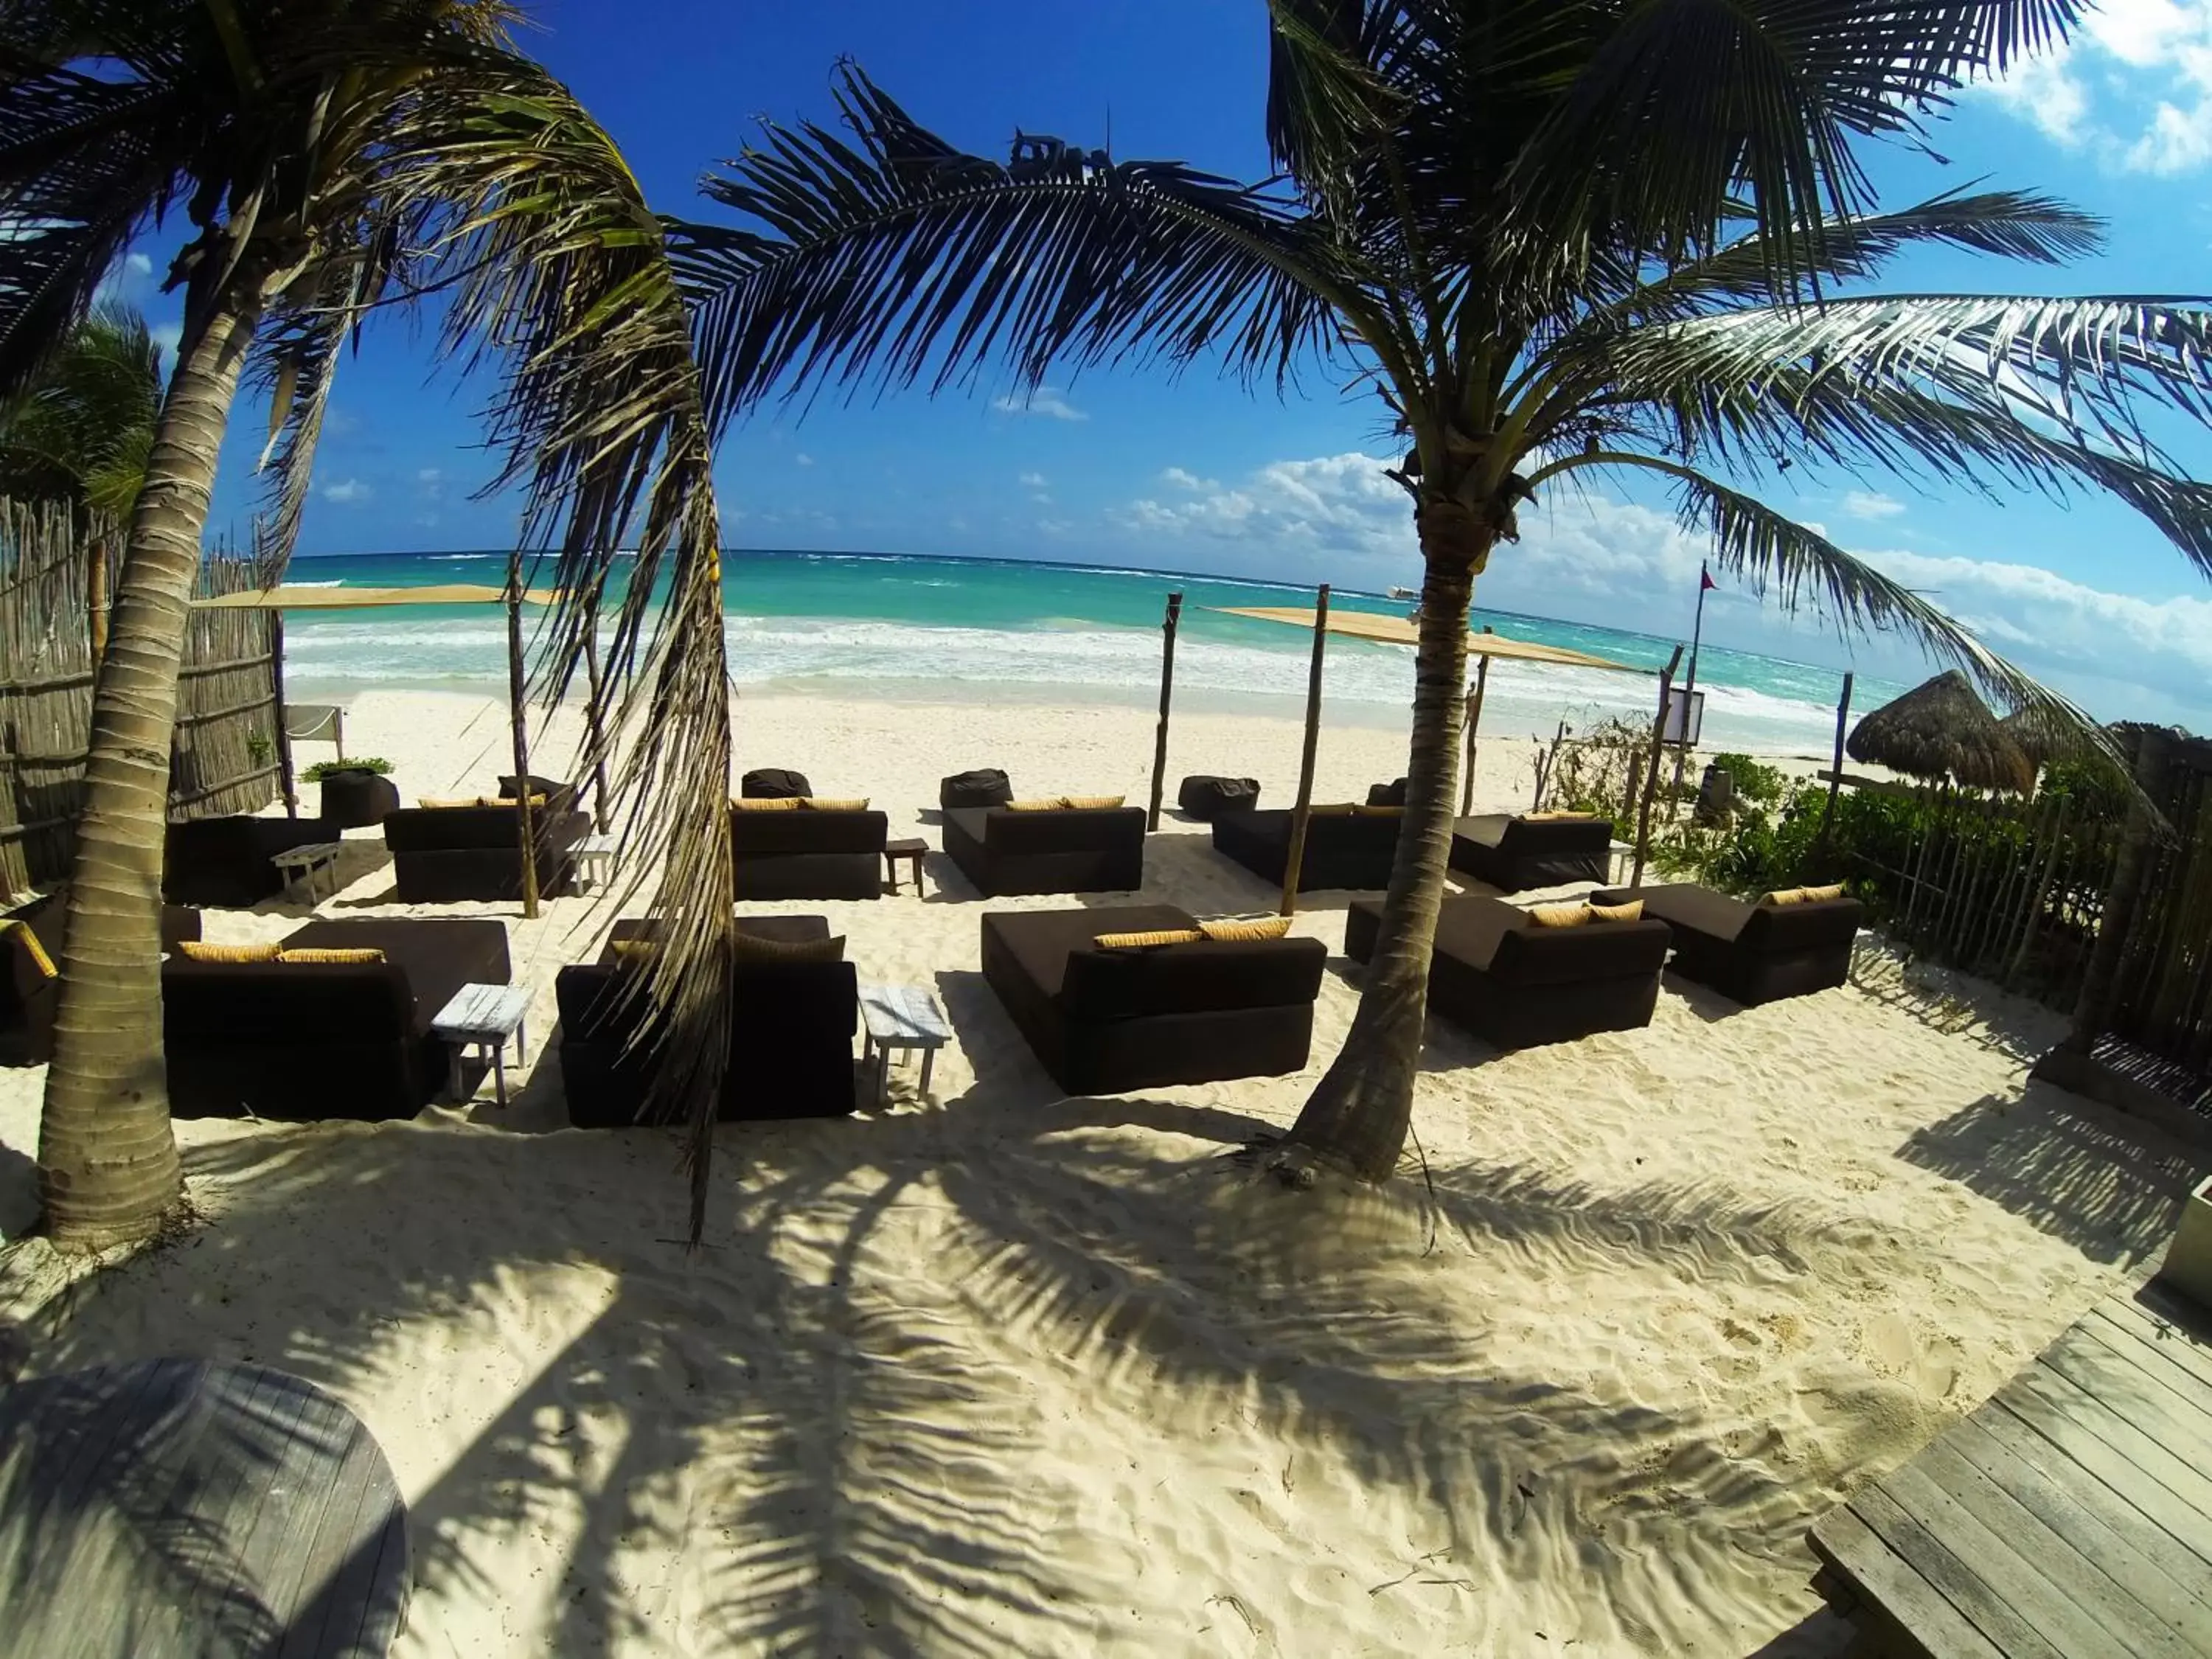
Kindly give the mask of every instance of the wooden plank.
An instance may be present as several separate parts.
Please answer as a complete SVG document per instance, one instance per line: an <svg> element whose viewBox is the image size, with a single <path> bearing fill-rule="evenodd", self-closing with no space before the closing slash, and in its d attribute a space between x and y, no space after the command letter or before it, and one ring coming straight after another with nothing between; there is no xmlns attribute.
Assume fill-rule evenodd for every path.
<svg viewBox="0 0 2212 1659"><path fill-rule="evenodd" d="M2130 1305L2147 1316L2156 1318L2192 1340L2201 1350L2212 1349L2212 1310L2185 1296L2155 1278L2139 1288Z"/></svg>
<svg viewBox="0 0 2212 1659"><path fill-rule="evenodd" d="M2191 1401L2077 1328L2069 1331L2041 1356L2039 1364L2066 1379L2122 1421L2154 1437L2162 1447L2197 1469L2212 1468L2212 1427ZM2212 1485L2207 1485L2206 1502L2212 1506Z"/></svg>
<svg viewBox="0 0 2212 1659"><path fill-rule="evenodd" d="M2134 1458L2089 1427L2061 1399L2055 1404L2044 1392L2009 1384L1992 1398L1995 1403L2086 1468L2212 1569L2212 1545L2201 1516ZM2051 1382L2063 1389L2063 1378Z"/></svg>
<svg viewBox="0 0 2212 1659"><path fill-rule="evenodd" d="M1926 1490L1958 1506L1983 1550L2002 1552L2002 1565L2013 1574L2011 1599L2014 1607L2033 1617L2045 1633L2062 1639L2074 1656L2117 1650L2149 1659L2201 1659L2201 1650L2181 1638L2160 1615L2070 1543L2066 1537L1950 1446L1947 1434L1927 1447L1884 1486L1911 1512L1917 1513L1915 1493ZM1959 1534L1953 1528L1937 1528L1946 1543L1963 1554ZM1929 1515L1919 1514L1924 1523L1935 1524Z"/></svg>
<svg viewBox="0 0 2212 1659"><path fill-rule="evenodd" d="M2212 1655L2212 1614L2197 1588L2205 1581L2203 1564L2090 1473L2003 1411L1979 1412L1946 1432L1943 1443L1997 1484L2200 1652Z"/></svg>
<svg viewBox="0 0 2212 1659"><path fill-rule="evenodd" d="M2032 1628L2037 1640L2074 1659L2108 1650L2111 1640L2096 1621L2052 1582L2050 1562L2028 1559L2007 1534L2005 1523L2021 1512L2016 1504L2007 1505L2012 1514L1978 1514L1972 1500L1995 1493L1985 1480L1964 1493L1953 1491L1939 1475L1958 1473L1958 1460L1929 1460L1933 1446L1882 1480L1880 1491L1926 1531L1963 1571L1974 1576L1986 1600L2002 1604L2008 1616ZM2017 1640L2008 1636L2003 1643L2008 1653L2017 1649ZM1908 1553L1908 1558L1926 1570L1918 1555ZM1977 1613L1978 1623L1991 1628Z"/></svg>
<svg viewBox="0 0 2212 1659"><path fill-rule="evenodd" d="M221 1524L238 1565L237 1579L257 1581L263 1576L263 1564L274 1559L295 1521L300 1492L284 1453L308 1399L299 1389L279 1386L271 1397L254 1398L242 1385L228 1397L231 1410L254 1427L258 1443L252 1454L258 1462L240 1483ZM195 1595L193 1626L228 1632L240 1624L259 1633L274 1622L275 1611L254 1591L252 1603L236 1592L223 1593L218 1601ZM277 1455L274 1467L267 1461L273 1440Z"/></svg>
<svg viewBox="0 0 2212 1659"><path fill-rule="evenodd" d="M2081 1659L2081 1656L2068 1656L2043 1638L2033 1623L2014 1608L1975 1563L1970 1562L1902 1506L1887 1487L1903 1470L1862 1491L1853 1498L1850 1509L2007 1659Z"/></svg>
<svg viewBox="0 0 2212 1659"><path fill-rule="evenodd" d="M2047 1363L2037 1362L2007 1387L2024 1389L2067 1413L2151 1476L2195 1513L2194 1528L2201 1532L2212 1526L2212 1478L2165 1443L2166 1422L2160 1420L2154 1433L2138 1425L2121 1407L2136 1405L2130 1397L2110 1403Z"/></svg>
<svg viewBox="0 0 2212 1659"><path fill-rule="evenodd" d="M325 1467L322 1479L315 1484L312 1512L302 1517L286 1559L270 1580L270 1604L276 1613L283 1650L313 1654L313 1646L301 1650L294 1643L307 1609L319 1603L324 1583L340 1567L362 1502L366 1475L357 1450L366 1433L351 1415L334 1402L311 1396L309 1411L303 1418L303 1426L311 1425L319 1443L315 1455ZM319 1629L319 1607L314 1619Z"/></svg>
<svg viewBox="0 0 2212 1659"><path fill-rule="evenodd" d="M299 1572L286 1618L285 1637L276 1659L313 1659L326 1651L333 1606L332 1592L365 1539L373 1543L385 1517L385 1493L379 1485L380 1459L362 1455L363 1446L350 1445L338 1474L327 1495L323 1514L307 1547L300 1553Z"/></svg>
<svg viewBox="0 0 2212 1659"><path fill-rule="evenodd" d="M2203 1396L2212 1400L2212 1352L2171 1326L2163 1325L2124 1299L2115 1297L2096 1305L2084 1322L2094 1322L2101 1334L2110 1333L2132 1340L2143 1352L2154 1354L2169 1371L2189 1378Z"/></svg>
<svg viewBox="0 0 2212 1659"><path fill-rule="evenodd" d="M312 1651L330 1659L358 1654L363 1659L382 1659L402 1627L410 1583L409 1545L403 1508L379 1454L381 1483L377 1492L384 1510L375 1526L356 1540L337 1577L326 1590L319 1647Z"/></svg>
<svg viewBox="0 0 2212 1659"><path fill-rule="evenodd" d="M1849 1586L1858 1604L1843 1611L1868 1637L1925 1653L1931 1659L2003 1659L2001 1650L1848 1505L1830 1512L1814 1526L1809 1538L1815 1554Z"/></svg>
<svg viewBox="0 0 2212 1659"><path fill-rule="evenodd" d="M2185 1433L2201 1443L2212 1443L2212 1386L2205 1386L2158 1346L2146 1341L2104 1319L2085 1316L2061 1339L2083 1365L2124 1370L2137 1380L2135 1386L2152 1391L2150 1396L2162 1409L2177 1433ZM2212 1462L2209 1456L2199 1458L2200 1467Z"/></svg>

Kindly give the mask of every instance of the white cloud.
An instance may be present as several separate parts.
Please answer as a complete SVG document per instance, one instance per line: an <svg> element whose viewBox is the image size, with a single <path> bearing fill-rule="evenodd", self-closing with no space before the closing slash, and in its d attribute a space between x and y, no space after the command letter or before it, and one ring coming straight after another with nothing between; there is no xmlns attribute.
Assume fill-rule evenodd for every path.
<svg viewBox="0 0 2212 1659"><path fill-rule="evenodd" d="M814 459L808 453L801 452L794 455L794 464L800 467L813 467L816 464Z"/></svg>
<svg viewBox="0 0 2212 1659"><path fill-rule="evenodd" d="M418 483L426 485L434 485L441 482L443 476L441 469L434 467L426 467L417 471L416 478Z"/></svg>
<svg viewBox="0 0 2212 1659"><path fill-rule="evenodd" d="M374 493L372 487L356 479L349 477L339 482L324 485L319 492L323 499L334 504L349 505L362 503L370 499Z"/></svg>
<svg viewBox="0 0 2212 1659"><path fill-rule="evenodd" d="M1212 489L1218 487L1216 481L1201 478L1179 465L1170 465L1161 473L1162 481L1180 489L1190 490Z"/></svg>
<svg viewBox="0 0 2212 1659"><path fill-rule="evenodd" d="M1042 386L1026 397L1002 396L994 401L993 408L1005 413L1046 417L1067 422L1086 421L1090 418L1087 413L1075 407L1055 388Z"/></svg>
<svg viewBox="0 0 2212 1659"><path fill-rule="evenodd" d="M127 256L125 261L125 270L133 275L143 277L152 275L153 266L150 258L142 253L132 252Z"/></svg>
<svg viewBox="0 0 2212 1659"><path fill-rule="evenodd" d="M2212 0L2106 0L2085 16L2072 42L2057 52L2027 61L1993 88L1998 101L2064 146L2087 149L2114 168L2169 175L2191 171L2212 160Z"/></svg>
<svg viewBox="0 0 2212 1659"><path fill-rule="evenodd" d="M1844 542L1885 573L1929 596L2002 653L2107 716L2206 720L2206 686L2212 684L2212 595L2145 598L2106 592L2033 566L1894 550L1869 553L1845 533ZM1386 462L1357 453L1273 463L1232 486L1213 485L1175 500L1137 499L1118 513L1118 522L1165 562L1242 549L1222 566L1287 580L1324 580L1371 588L1417 579L1419 557L1407 496L1381 472ZM1521 542L1499 548L1478 586L1478 601L1489 607L1635 628L1686 627L1701 562L1711 555L1710 538L1683 529L1670 512L1611 499L1559 494L1520 511ZM1832 630L1808 616L1794 623L1724 578L1719 599L1735 633L1784 655L1832 657ZM1877 642L1869 653L1913 672L1917 655L1900 642ZM1162 544L1192 543L1184 552Z"/></svg>
<svg viewBox="0 0 2212 1659"><path fill-rule="evenodd" d="M1841 504L1846 513L1861 519L1887 519L1902 514L1906 509L1905 504L1880 492L1853 490L1844 495Z"/></svg>
<svg viewBox="0 0 2212 1659"><path fill-rule="evenodd" d="M1018 483L1024 487L1035 489L1043 489L1048 486L1048 480L1042 473L1033 471L1025 471L1019 475Z"/></svg>

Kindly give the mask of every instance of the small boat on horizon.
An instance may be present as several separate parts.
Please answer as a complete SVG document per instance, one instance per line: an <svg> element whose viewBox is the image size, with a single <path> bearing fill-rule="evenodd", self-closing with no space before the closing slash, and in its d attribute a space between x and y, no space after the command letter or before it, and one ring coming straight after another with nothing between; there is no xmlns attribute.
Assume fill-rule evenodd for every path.
<svg viewBox="0 0 2212 1659"><path fill-rule="evenodd" d="M1408 587L1393 586L1387 590L1387 596L1393 600L1417 600L1420 598L1419 590Z"/></svg>

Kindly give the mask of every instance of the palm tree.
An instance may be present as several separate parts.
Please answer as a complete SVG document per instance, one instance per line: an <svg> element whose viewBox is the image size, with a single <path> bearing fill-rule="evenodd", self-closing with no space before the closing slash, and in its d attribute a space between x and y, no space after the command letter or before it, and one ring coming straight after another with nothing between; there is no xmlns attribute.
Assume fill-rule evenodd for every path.
<svg viewBox="0 0 2212 1659"><path fill-rule="evenodd" d="M829 384L957 385L1000 365L1024 384L1105 362L1216 359L1247 379L1288 382L1316 362L1347 367L1372 387L1407 447L1389 475L1406 489L1425 568L1405 824L1363 1000L1347 1042L1300 1115L1278 1168L1303 1184L1321 1164L1377 1181L1395 1170L1409 1127L1431 950L1450 847L1472 584L1542 489L1608 468L1660 479L1737 576L1851 625L1895 629L1967 669L2007 704L2074 714L1922 599L1742 487L1789 463L1894 469L1940 483L2112 491L2212 571L2212 492L2174 471L2136 419L2144 403L2198 417L2212 314L2190 301L1863 295L1859 286L1900 252L1931 244L2051 264L2097 246L2098 222L2040 195L1978 190L1881 213L1853 149L1864 138L1914 137L1955 88L2063 38L2081 9L2069 0L1839 0L1819 6L1752 0L1272 0L1267 136L1283 178L1259 186L1019 135L1006 163L959 152L849 66L837 94L843 131L776 125L703 188L739 221L677 231L715 421L774 394Z"/></svg>
<svg viewBox="0 0 2212 1659"><path fill-rule="evenodd" d="M491 420L507 459L501 480L527 485L522 543L553 559L569 593L586 592L632 531L649 552L619 622L609 697L653 696L663 740L690 759L726 751L726 699L697 691L721 671L719 590L711 629L698 617L695 590L714 573L716 531L702 402L659 226L611 143L560 84L507 44L504 0L28 0L0 20L0 212L17 231L0 245L0 397L27 386L84 311L100 279L137 229L179 210L194 234L169 276L185 292L184 333L132 520L98 689L40 1152L47 1225L57 1242L88 1247L147 1235L177 1200L180 1177L163 1095L156 927L176 679L218 450L241 374L259 341L276 401L272 575L288 556L340 344L372 307L431 291L446 293L447 356L504 369ZM680 1035L713 1036L720 1015L694 988L718 968L730 909L685 855L667 868L700 882L655 973L655 992L677 1006ZM624 778L648 853L707 843L707 807L724 796L727 759L714 775L633 766ZM586 617L570 603L555 615L546 672L557 690L580 655ZM678 602L653 613L651 567L672 562ZM674 1065L671 1099L712 1093Z"/></svg>
<svg viewBox="0 0 2212 1659"><path fill-rule="evenodd" d="M130 518L144 479L161 402L160 352L141 313L118 301L103 301L82 322L37 382L0 410L0 495L67 502L86 544L90 654L96 664L106 648L107 578L112 538Z"/></svg>

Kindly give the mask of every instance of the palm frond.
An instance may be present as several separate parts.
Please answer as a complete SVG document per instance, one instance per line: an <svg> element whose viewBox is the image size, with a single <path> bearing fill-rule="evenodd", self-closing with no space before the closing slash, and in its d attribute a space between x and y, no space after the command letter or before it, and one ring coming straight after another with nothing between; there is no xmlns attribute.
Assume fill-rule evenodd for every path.
<svg viewBox="0 0 2212 1659"><path fill-rule="evenodd" d="M1572 459L1546 471L1553 476L1585 467L1615 467L1656 471L1672 482L1683 527L1711 535L1716 563L1763 599L1770 596L1788 613L1812 611L1846 636L1872 631L1903 636L1936 659L1960 666L2008 710L2024 711L2051 730L2078 733L2099 742L2100 730L2084 711L1983 644L1970 630L1925 599L1838 546L1822 533L1688 466L1636 454L1601 453Z"/></svg>
<svg viewBox="0 0 2212 1659"><path fill-rule="evenodd" d="M1638 6L1566 4L1547 8L1532 0L1530 9L1550 9L1549 30L1583 43L1573 76L1517 157L1508 187L1529 232L1575 248L1626 244L1673 259L1700 256L1719 245L1733 206L1747 204L1756 220L1772 294L1793 295L1825 264L1825 227L1866 209L1871 186L1851 148L1856 138L1916 132L1922 118L1970 80L2063 40L2084 9L2074 0L1850 0L1814 6L1795 0L1656 0Z"/></svg>
<svg viewBox="0 0 2212 1659"><path fill-rule="evenodd" d="M617 596L601 727L641 732L618 772L614 811L637 886L656 868L663 945L632 988L657 1010L653 1112L689 1121L696 1237L702 1227L713 1126L728 1042L729 953L733 896L726 823L730 750L719 536L708 430L684 300L656 220L613 142L566 89L524 60L485 61L433 77L386 125L371 192L423 232L425 275L447 292L443 353L465 368L498 366L500 390L488 416L503 467L489 489L524 488L523 543L560 595L542 629L534 690L550 701L568 689L596 631L619 550L635 549Z"/></svg>
<svg viewBox="0 0 2212 1659"><path fill-rule="evenodd" d="M1324 347L1329 301L1346 298L1326 249L1285 199L1169 162L1118 161L1049 139L1019 137L1006 165L963 154L920 125L857 69L845 70L836 95L853 143L816 124L766 127L762 143L702 182L705 192L758 228L673 224L677 260L697 309L697 334L716 428L780 385L876 376L885 386L927 380L934 391L972 376L997 356L1012 363L1023 383L1040 384L1055 362L1079 367L1133 354L1182 362L1212 350L1244 373L1288 375L1303 354Z"/></svg>

